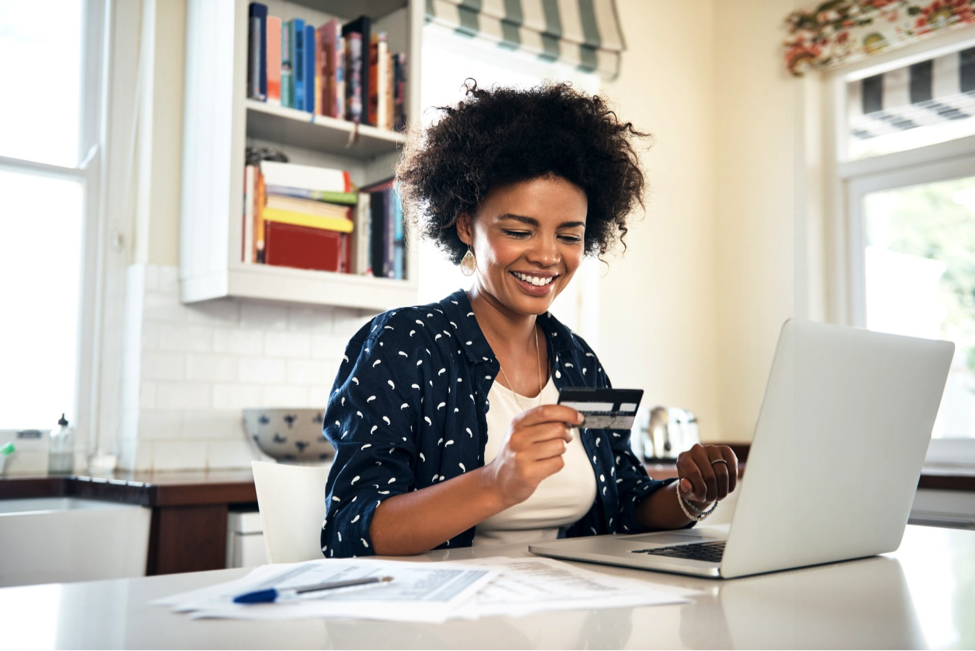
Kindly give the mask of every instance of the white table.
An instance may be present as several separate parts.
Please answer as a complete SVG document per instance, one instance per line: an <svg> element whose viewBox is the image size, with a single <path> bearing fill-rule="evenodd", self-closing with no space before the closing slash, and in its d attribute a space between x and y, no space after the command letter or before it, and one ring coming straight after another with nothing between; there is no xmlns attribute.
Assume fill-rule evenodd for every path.
<svg viewBox="0 0 975 651"><path fill-rule="evenodd" d="M440 624L411 624L343 619L274 621L193 620L149 603L158 598L240 577L249 570L237 569L120 580L32 586L0 589L0 640L3 648L776 648L975 648L975 532L910 526L899 551L881 557L722 582L586 564L586 568L661 584L678 585L704 591L688 605L544 613L521 618L497 617ZM527 556L522 546L430 553L417 560L461 559L475 555Z"/></svg>

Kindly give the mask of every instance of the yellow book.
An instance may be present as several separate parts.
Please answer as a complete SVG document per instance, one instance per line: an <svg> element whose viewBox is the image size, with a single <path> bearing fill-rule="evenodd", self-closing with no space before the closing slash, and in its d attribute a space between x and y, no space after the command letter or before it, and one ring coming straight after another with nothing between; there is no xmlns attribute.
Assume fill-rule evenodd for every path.
<svg viewBox="0 0 975 651"><path fill-rule="evenodd" d="M349 233L353 231L353 223L350 219L319 216L286 210L270 208L264 208L263 217L264 221L270 221L327 230Z"/></svg>

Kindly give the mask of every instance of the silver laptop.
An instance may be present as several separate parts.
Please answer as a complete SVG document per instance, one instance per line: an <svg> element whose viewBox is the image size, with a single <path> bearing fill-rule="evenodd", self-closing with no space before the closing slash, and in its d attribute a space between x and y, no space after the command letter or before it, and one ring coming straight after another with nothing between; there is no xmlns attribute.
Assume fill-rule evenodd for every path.
<svg viewBox="0 0 975 651"><path fill-rule="evenodd" d="M782 328L739 493L731 525L646 534L577 538L530 545L529 551L543 556L718 578L731 578L869 556L896 550L904 532L954 350L952 342L906 337L826 324L788 320Z"/></svg>

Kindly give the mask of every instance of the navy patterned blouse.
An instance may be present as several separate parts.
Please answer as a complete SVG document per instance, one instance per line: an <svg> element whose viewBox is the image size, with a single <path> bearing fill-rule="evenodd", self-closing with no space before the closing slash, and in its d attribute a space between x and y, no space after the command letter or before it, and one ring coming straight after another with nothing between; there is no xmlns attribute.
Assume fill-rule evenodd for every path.
<svg viewBox="0 0 975 651"><path fill-rule="evenodd" d="M434 485L484 465L483 460L487 435L488 393L500 367L475 318L466 291L459 290L438 303L389 311L376 317L360 329L349 342L326 409L323 430L337 452L326 485L327 514L321 532L322 553L329 558L374 554L369 529L376 508L388 497ZM652 481L630 448L629 431L582 429L580 435L597 477L597 496L588 513L579 521L560 532L560 537L641 531L635 517L635 506L653 491L670 482ZM556 387L577 386L610 387L610 382L589 346L547 312L538 321L545 334ZM475 535L472 527L439 547L470 546Z"/></svg>

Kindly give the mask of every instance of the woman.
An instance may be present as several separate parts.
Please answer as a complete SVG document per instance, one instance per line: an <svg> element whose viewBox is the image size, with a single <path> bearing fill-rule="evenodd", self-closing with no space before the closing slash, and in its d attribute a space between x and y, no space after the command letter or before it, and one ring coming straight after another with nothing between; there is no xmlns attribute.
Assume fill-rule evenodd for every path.
<svg viewBox="0 0 975 651"><path fill-rule="evenodd" d="M471 84L465 100L407 146L397 171L407 219L472 277L473 285L435 304L389 311L368 322L350 341L326 411L324 432L337 450L327 487L327 513L322 532L322 552L328 557L419 554L434 548L682 527L702 518L736 486L737 459L727 446L698 446L678 459L679 482L653 481L630 449L629 432L580 429L582 414L557 402L559 389L569 386L610 387L609 380L590 347L547 312L553 301L571 280L585 254L603 254L626 233L625 217L642 198L645 183L630 139L646 136L618 120L602 100L558 83L525 91L501 88L488 91Z"/></svg>

